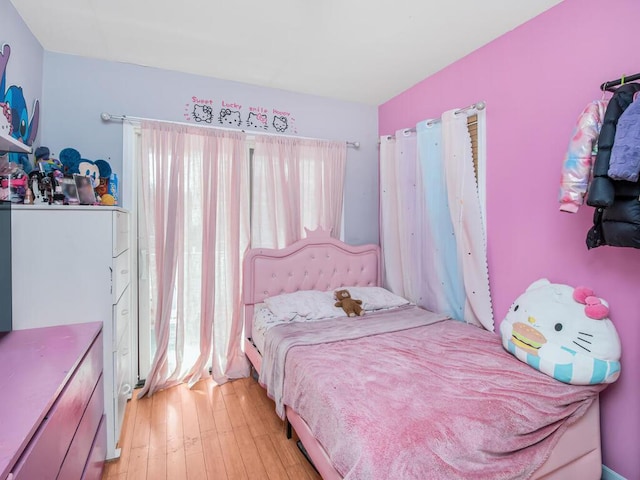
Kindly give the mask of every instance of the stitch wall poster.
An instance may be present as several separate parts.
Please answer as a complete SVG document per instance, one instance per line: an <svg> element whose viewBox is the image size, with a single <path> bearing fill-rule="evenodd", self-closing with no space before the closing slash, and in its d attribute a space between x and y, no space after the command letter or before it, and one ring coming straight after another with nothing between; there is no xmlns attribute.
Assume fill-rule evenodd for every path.
<svg viewBox="0 0 640 480"><path fill-rule="evenodd" d="M39 122L39 101L35 99L31 117L30 119L22 87L14 84L8 85L7 76L11 54L11 46L4 43L0 48L0 133L12 137L28 146L32 145L37 135ZM22 153L9 153L9 160L19 164L27 174L31 171L32 167L27 155Z"/></svg>
<svg viewBox="0 0 640 480"><path fill-rule="evenodd" d="M290 112L280 109L263 105L246 105L221 99L205 98L193 95L184 105L183 115L186 121L205 125L218 126L229 128L238 128L247 131L253 130L283 134L298 134L294 115Z"/></svg>

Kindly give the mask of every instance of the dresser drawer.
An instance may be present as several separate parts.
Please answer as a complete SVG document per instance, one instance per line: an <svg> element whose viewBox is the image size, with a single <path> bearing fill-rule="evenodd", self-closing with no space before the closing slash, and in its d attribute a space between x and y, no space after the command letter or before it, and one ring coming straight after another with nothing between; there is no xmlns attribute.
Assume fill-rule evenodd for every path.
<svg viewBox="0 0 640 480"><path fill-rule="evenodd" d="M114 369L116 382L115 387L116 395L119 395L123 390L123 385L127 384L131 385L131 368L132 358L130 344L130 336L125 335L119 344L116 352L114 352L114 363L115 361ZM130 391L126 393L131 393Z"/></svg>
<svg viewBox="0 0 640 480"><path fill-rule="evenodd" d="M113 329L112 328L113 336L112 346L113 352L117 350L118 346L126 332L129 332L129 327L131 315L131 289L127 287L116 305L113 306L113 313L112 317Z"/></svg>
<svg viewBox="0 0 640 480"><path fill-rule="evenodd" d="M82 475L81 480L99 480L102 478L102 474L107 451L106 418L107 417L103 416L95 438L91 446L91 450Z"/></svg>
<svg viewBox="0 0 640 480"><path fill-rule="evenodd" d="M131 267L129 262L130 258L130 249L122 253L116 258L113 261L112 284L113 300L113 304L116 304L121 296L124 290L130 284L130 269Z"/></svg>
<svg viewBox="0 0 640 480"><path fill-rule="evenodd" d="M114 412L115 442L119 439L127 401L130 399L133 392L132 365L132 356L130 346L130 336L125 335L118 347L118 351L114 353L114 370L116 373L115 395L113 400Z"/></svg>
<svg viewBox="0 0 640 480"><path fill-rule="evenodd" d="M14 480L26 480L55 478L62 464L68 449L102 372L103 339L101 333L96 339L62 392L47 414L13 470Z"/></svg>
<svg viewBox="0 0 640 480"><path fill-rule="evenodd" d="M113 252L112 256L116 257L129 248L130 237L129 222L129 216L126 212L114 211L113 214L113 230L112 228L113 236L112 242L113 248Z"/></svg>
<svg viewBox="0 0 640 480"><path fill-rule="evenodd" d="M57 480L76 480L81 477L83 471L101 420L104 412L104 403L103 378L101 377L95 389L72 441L71 445L65 458Z"/></svg>

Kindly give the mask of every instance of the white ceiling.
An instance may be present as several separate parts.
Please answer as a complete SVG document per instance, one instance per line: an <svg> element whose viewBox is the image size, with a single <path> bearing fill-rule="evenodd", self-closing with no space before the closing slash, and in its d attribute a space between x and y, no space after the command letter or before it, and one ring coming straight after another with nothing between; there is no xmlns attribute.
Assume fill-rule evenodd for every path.
<svg viewBox="0 0 640 480"><path fill-rule="evenodd" d="M379 105L446 66L560 2L562 0L397 0L393 2L376 0L76 0L10 0L46 51L57 52L168 69L343 100Z"/></svg>

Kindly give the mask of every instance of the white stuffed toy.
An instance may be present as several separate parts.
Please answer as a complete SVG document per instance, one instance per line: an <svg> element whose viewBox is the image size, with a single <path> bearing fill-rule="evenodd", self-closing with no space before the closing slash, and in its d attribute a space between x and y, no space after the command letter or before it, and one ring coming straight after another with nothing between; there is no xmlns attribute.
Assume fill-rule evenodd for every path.
<svg viewBox="0 0 640 480"><path fill-rule="evenodd" d="M546 279L541 279L530 285L524 294L519 296L500 325L503 347L517 358L538 370L562 382L578 385L584 385L614 382L619 377L621 349L619 337L613 323L608 319L609 308L605 301L595 296L591 290L585 287L574 288L567 285L555 284Z"/></svg>

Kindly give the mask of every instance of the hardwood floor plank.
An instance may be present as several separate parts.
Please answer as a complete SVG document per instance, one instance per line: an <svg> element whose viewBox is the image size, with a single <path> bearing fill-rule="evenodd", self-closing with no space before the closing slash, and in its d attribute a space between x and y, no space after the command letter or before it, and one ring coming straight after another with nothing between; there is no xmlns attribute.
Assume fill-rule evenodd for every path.
<svg viewBox="0 0 640 480"><path fill-rule="evenodd" d="M210 431L215 431L216 429L213 413L209 399L208 386L208 381L204 380L199 382L190 389L195 400L197 414L200 432L203 434Z"/></svg>
<svg viewBox="0 0 640 480"><path fill-rule="evenodd" d="M187 470L185 450L183 445L179 445L175 444L173 448L169 447L167 453L166 459L167 469L167 479L187 479Z"/></svg>
<svg viewBox="0 0 640 480"><path fill-rule="evenodd" d="M186 455L189 456L194 453L202 452L201 434L195 399L195 392L185 385L180 388L182 407L183 429L183 441Z"/></svg>
<svg viewBox="0 0 640 480"><path fill-rule="evenodd" d="M150 453L147 469L147 480L169 480L167 473L167 463L166 442L162 454L159 450L156 455ZM150 450L151 453L151 447Z"/></svg>
<svg viewBox="0 0 640 480"><path fill-rule="evenodd" d="M166 471L167 437L167 391L163 390L155 393L151 398L152 401L150 423L149 448L150 456L158 458L162 456Z"/></svg>
<svg viewBox="0 0 640 480"><path fill-rule="evenodd" d="M279 433L275 434L271 434L270 437L282 463L285 467L302 463L300 462L300 453L298 447L293 439L287 439L285 434ZM305 462L304 456L302 456Z"/></svg>
<svg viewBox="0 0 640 480"><path fill-rule="evenodd" d="M226 410L222 410L214 411L214 419L216 427L216 430L219 435L223 433L231 432L233 429L232 423Z"/></svg>
<svg viewBox="0 0 640 480"><path fill-rule="evenodd" d="M217 434L219 439L227 474L230 480L241 480L245 479L249 480L246 471L234 433L231 431Z"/></svg>
<svg viewBox="0 0 640 480"><path fill-rule="evenodd" d="M137 413L137 395L140 390L134 390L131 400L127 402L125 409L125 413L119 441L118 445L121 450L121 456L117 459L108 461L105 465L105 469L103 472L103 478L106 474L110 478L116 478L122 474L126 474L128 466L131 445Z"/></svg>
<svg viewBox="0 0 640 480"><path fill-rule="evenodd" d="M167 389L167 407L166 411L167 439L167 454L169 455L173 451L177 450L181 445L184 450L184 433L182 413L182 402L180 390L181 386L177 386Z"/></svg>
<svg viewBox="0 0 640 480"><path fill-rule="evenodd" d="M149 455L148 447L144 446L145 447L132 447L130 452L130 458L127 470L127 479L136 480L147 479L147 471Z"/></svg>
<svg viewBox="0 0 640 480"><path fill-rule="evenodd" d="M210 480L229 480L227 474L223 456L217 434L215 431L208 431L203 433L203 453L208 476Z"/></svg>
<svg viewBox="0 0 640 480"><path fill-rule="evenodd" d="M265 479L269 478L262 461L260 455L249 428L247 426L234 429L234 433L243 461L245 468L250 479Z"/></svg>
<svg viewBox="0 0 640 480"><path fill-rule="evenodd" d="M219 387L223 395L225 395L234 394L235 392L233 381L229 381L225 383L220 385L219 386Z"/></svg>
<svg viewBox="0 0 640 480"><path fill-rule="evenodd" d="M264 465L270 480L290 480L273 444L269 435L259 436L254 439L263 464Z"/></svg>
<svg viewBox="0 0 640 480"><path fill-rule="evenodd" d="M236 384L236 392L240 406L244 415L246 422L250 429L253 437L263 435L268 433L268 430L258 409L261 402L253 397L256 395L248 388L248 381L252 381L249 379L242 379L247 380L240 385Z"/></svg>
<svg viewBox="0 0 640 480"><path fill-rule="evenodd" d="M286 471L288 475L291 480L315 480L315 477L310 477L305 469L301 465L296 463L296 464L286 467ZM316 478L321 479L319 476Z"/></svg>
<svg viewBox="0 0 640 480"><path fill-rule="evenodd" d="M187 472L186 479L191 480L207 480L208 478L204 456L203 451L195 452L186 454L186 464Z"/></svg>
<svg viewBox="0 0 640 480"><path fill-rule="evenodd" d="M151 409L153 401L151 397L145 396L145 397L136 401L137 407L131 445L132 448L149 446L150 430Z"/></svg>
<svg viewBox="0 0 640 480"><path fill-rule="evenodd" d="M247 423L241 406L238 398L236 394L228 394L224 396L224 401L229 418L232 426L235 430L235 428L247 426Z"/></svg>
<svg viewBox="0 0 640 480"><path fill-rule="evenodd" d="M221 388L212 381L210 379L207 383L207 390L211 407L214 412L220 410L226 410L223 398L223 394Z"/></svg>

